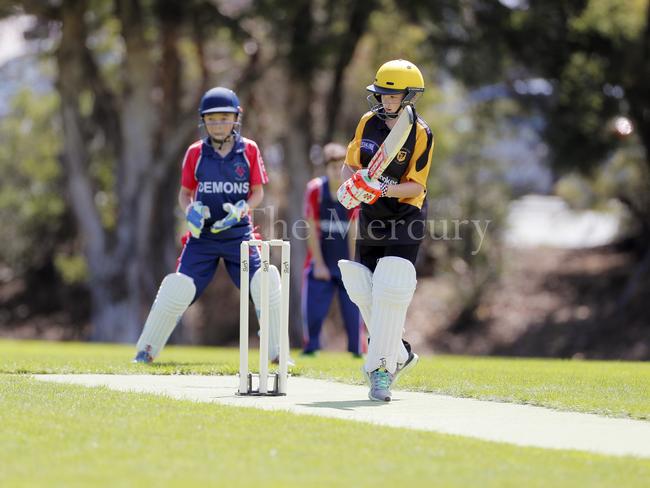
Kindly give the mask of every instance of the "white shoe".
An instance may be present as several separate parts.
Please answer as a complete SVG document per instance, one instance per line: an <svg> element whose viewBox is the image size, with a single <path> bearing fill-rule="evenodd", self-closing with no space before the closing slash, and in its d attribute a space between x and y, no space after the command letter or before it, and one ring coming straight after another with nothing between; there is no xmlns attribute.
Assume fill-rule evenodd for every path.
<svg viewBox="0 0 650 488"><path fill-rule="evenodd" d="M290 357L288 357L287 362L287 366L288 368L292 368L296 366L296 364L294 360ZM272 364L279 365L279 356L276 356L271 362Z"/></svg>
<svg viewBox="0 0 650 488"><path fill-rule="evenodd" d="M411 351L409 351L409 356L406 362L402 364L400 363L397 364L397 368L394 375L392 384L391 386L396 384L399 377L403 373L408 371L414 367L417 363L419 359L419 356Z"/></svg>
<svg viewBox="0 0 650 488"><path fill-rule="evenodd" d="M370 373L368 373L365 369L365 365L362 365L360 369L362 373L364 379L367 385L370 387L371 385Z"/></svg>

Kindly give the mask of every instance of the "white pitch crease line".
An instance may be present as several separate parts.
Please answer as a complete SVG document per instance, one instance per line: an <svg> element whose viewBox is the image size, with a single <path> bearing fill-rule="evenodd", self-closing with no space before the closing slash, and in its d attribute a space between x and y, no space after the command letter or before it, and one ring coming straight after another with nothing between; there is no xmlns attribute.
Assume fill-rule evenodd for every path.
<svg viewBox="0 0 650 488"><path fill-rule="evenodd" d="M530 447L579 450L608 455L650 458L650 422L620 418L610 418L592 414L558 411L542 407L468 399L428 393L400 391L393 391L393 401L388 404L368 401L366 387L298 377L289 378L287 397L237 397L238 376L156 375L33 375L38 380L81 385L90 387L105 386L114 390L157 394L173 398L268 410L279 410L305 415L313 415L364 422L380 425L451 434Z"/></svg>

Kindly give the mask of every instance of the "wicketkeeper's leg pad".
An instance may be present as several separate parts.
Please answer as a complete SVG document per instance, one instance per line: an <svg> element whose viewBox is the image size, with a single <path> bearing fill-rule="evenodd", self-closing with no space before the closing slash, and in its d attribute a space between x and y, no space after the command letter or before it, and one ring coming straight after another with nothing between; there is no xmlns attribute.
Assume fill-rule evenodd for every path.
<svg viewBox="0 0 650 488"><path fill-rule="evenodd" d="M276 266L270 264L269 269L269 329L268 333L269 341L269 359L273 360L279 356L279 344L281 313L281 279L279 271ZM262 270L258 269L251 279L250 288L250 293L253 300L258 318L260 317L261 305L261 276Z"/></svg>
<svg viewBox="0 0 650 488"><path fill-rule="evenodd" d="M180 317L191 303L197 291L193 281L189 276L179 273L173 273L168 275L163 279L136 346L138 351L146 351L153 359L157 356L168 340Z"/></svg>
<svg viewBox="0 0 650 488"><path fill-rule="evenodd" d="M415 268L411 262L403 258L392 256L387 256L379 260L373 276L372 289L372 316L370 329L372 333L365 368L369 373L382 366L391 373L395 373L401 346L401 340L408 307L412 299L417 284Z"/></svg>

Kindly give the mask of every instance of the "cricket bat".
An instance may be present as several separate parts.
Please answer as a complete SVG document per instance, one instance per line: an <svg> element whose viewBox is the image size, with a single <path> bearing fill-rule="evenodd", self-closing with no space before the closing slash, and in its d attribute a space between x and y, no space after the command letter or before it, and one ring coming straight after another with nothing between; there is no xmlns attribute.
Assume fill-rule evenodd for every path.
<svg viewBox="0 0 650 488"><path fill-rule="evenodd" d="M380 177L392 161L397 155L405 143L408 137L414 122L414 116L413 109L410 105L406 105L397 119L396 123L369 163L367 168L369 177L375 179Z"/></svg>

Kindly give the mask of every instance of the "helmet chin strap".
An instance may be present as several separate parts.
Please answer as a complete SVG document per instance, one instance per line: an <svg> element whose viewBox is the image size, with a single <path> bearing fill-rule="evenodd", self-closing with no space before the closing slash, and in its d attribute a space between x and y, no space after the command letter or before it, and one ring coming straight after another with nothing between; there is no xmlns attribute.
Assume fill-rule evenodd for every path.
<svg viewBox="0 0 650 488"><path fill-rule="evenodd" d="M232 137L232 133L220 140L215 138L211 136L211 141L216 145L218 145L218 150L221 150L224 144L229 141Z"/></svg>
<svg viewBox="0 0 650 488"><path fill-rule="evenodd" d="M234 123L232 132L222 139L218 139L209 134L209 130L208 133L210 139L213 144L218 146L218 150L221 150L224 144L233 139L239 132L238 128L241 126L241 117L238 115ZM206 127L206 123L202 120L198 127Z"/></svg>

